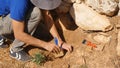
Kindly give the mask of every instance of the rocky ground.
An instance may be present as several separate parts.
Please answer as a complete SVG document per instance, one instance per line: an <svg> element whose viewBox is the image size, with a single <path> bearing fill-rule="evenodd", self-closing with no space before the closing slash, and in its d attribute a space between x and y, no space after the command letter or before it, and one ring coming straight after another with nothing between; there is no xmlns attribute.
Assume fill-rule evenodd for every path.
<svg viewBox="0 0 120 68"><path fill-rule="evenodd" d="M55 24L58 29L59 33L63 40L64 40L68 43L70 43L73 47L73 52L71 53L65 52L65 54L63 57L57 58L51 53L48 58L52 59L53 60L48 60L43 64L39 65L31 61L27 62L23 62L10 58L9 53L9 48L0 48L0 68L120 68L120 24L120 10L119 12L120 4L119 0L61 0L63 1L61 5L55 10L59 13L64 13L62 14L58 14L59 16L57 19L55 14L55 17L54 15L56 22ZM34 35L36 37L45 41L54 43L52 38L45 26L44 23L41 23L37 29L37 30ZM26 46L26 50L33 58L36 53L40 53L44 55L48 54L48 52L42 49L39 49L35 47L30 46ZM102 31L106 30L109 25L113 26L113 28L108 31L103 32L97 31L88 31L91 30L102 30ZM90 44L83 44L83 40L87 40ZM91 44L94 45L97 47L87 46ZM75 11L71 12L71 14L69 14L69 11L73 10ZM104 16L107 15L107 17L103 17L102 15L99 14L104 14ZM81 3L84 3L84 5L81 5ZM72 9L71 10L72 5L74 5ZM73 18L75 20L75 24L73 20ZM108 20L109 18L109 22Z"/></svg>
<svg viewBox="0 0 120 68"><path fill-rule="evenodd" d="M69 28L65 30L62 30L62 33L60 29L59 30L60 35L61 35L66 42L72 44L73 48L73 52L71 53L66 53L64 57L60 58L57 58L51 61L47 61L42 65L38 65L30 61L31 62L23 62L15 60L11 58L10 59L9 52L9 48L5 48L5 49L0 48L0 68L120 68L120 57L118 56L117 55L116 48L118 41L117 42L118 36L118 32L120 31L117 27L120 23L120 17L116 17L117 16L113 17L109 17L109 19L111 22L115 27L111 30L107 32L97 32L85 31L78 27L73 25L71 28L73 27L73 29L69 29ZM40 24L40 25L36 32L35 36L40 39L52 42L51 36L44 30L42 30L46 27L40 26L43 24ZM34 55L34 54L39 52L43 53L47 51L45 51L34 47L26 47L28 48L27 50L30 55ZM85 39L95 44L96 44L97 48L93 48L93 47L82 44L82 41Z"/></svg>

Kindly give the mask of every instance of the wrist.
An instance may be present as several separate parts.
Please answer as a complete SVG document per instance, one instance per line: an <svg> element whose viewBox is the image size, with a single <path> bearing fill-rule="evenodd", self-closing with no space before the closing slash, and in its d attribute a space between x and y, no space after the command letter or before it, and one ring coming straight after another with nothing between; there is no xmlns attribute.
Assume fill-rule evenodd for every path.
<svg viewBox="0 0 120 68"><path fill-rule="evenodd" d="M59 46L60 47L62 47L63 43L64 45L64 40L63 42L60 38L56 38L55 36L54 40L55 44Z"/></svg>
<svg viewBox="0 0 120 68"><path fill-rule="evenodd" d="M61 42L59 45L60 48L62 48L64 43L65 42Z"/></svg>

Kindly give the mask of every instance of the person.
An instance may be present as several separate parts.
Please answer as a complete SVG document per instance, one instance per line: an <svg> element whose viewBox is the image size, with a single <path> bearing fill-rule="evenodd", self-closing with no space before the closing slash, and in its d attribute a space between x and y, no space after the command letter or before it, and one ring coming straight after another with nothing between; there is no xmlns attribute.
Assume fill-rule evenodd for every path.
<svg viewBox="0 0 120 68"><path fill-rule="evenodd" d="M26 48L22 47L26 44L27 44L38 47L43 48L51 52L59 53L60 51L60 47L61 47L66 50L70 52L72 50L71 45L64 42L60 37L58 33L54 24L53 18L52 17L50 13L49 15L49 10L52 10L56 8L60 5L61 1L62 0L0 0L0 17L3 17L1 18L0 19L0 47L2 48L6 47L6 37L3 36L13 33L15 38L10 48L10 57L14 58L18 60L25 61L27 61L31 59L30 55L29 55L23 50ZM50 26L50 31L51 35L55 38L57 38L58 42L58 46L57 47L55 43L47 42L44 41L36 38L32 36L35 31L37 26L42 18L42 14L40 9L42 9L45 16L44 17L48 25L49 28Z"/></svg>

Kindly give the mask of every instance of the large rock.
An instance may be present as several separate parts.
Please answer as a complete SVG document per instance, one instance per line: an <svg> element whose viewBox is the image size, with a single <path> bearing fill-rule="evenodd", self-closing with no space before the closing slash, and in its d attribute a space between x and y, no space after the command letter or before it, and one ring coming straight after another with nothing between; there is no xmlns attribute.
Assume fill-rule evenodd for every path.
<svg viewBox="0 0 120 68"><path fill-rule="evenodd" d="M72 9L71 7L70 13L73 18L74 19L76 24L83 29L86 30L101 31L107 31L111 29L112 25L111 26L109 19L108 21L107 17L99 14L95 11L89 7L82 3L83 4L80 4L74 3Z"/></svg>
<svg viewBox="0 0 120 68"><path fill-rule="evenodd" d="M104 14L109 15L107 16L112 16L116 14L116 11L118 11L118 8L117 3L118 5L117 0L85 0L85 3L89 6L90 6L98 12Z"/></svg>

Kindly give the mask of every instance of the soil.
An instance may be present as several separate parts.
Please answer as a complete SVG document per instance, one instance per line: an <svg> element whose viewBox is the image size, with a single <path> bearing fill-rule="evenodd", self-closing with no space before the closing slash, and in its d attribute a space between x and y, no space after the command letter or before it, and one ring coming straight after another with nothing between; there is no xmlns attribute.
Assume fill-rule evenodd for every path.
<svg viewBox="0 0 120 68"><path fill-rule="evenodd" d="M64 30L58 29L59 32L62 37L65 41L73 46L73 52L71 53L66 52L65 56L61 58L53 58L53 60L51 61L47 61L42 65L38 65L30 61L31 62L24 62L13 59L9 56L9 48L0 48L0 68L120 68L120 60L116 53L117 39L117 34L119 29L118 29L115 27L111 30L107 32L92 32L84 31L78 27L76 28L71 30L68 29ZM90 46L86 46L85 44L82 44L82 42L85 38L86 39L92 42L98 44L93 40L93 36L95 36L97 34L103 34L101 33L106 34L111 37L110 41L108 43L99 45L101 47L98 49L96 49ZM49 35L48 31L44 29L47 27L42 26L45 24L40 24L39 27L41 27L36 29L39 31L36 31L34 36L38 38L49 42L53 42L51 35ZM26 48L29 54L32 56L36 53L40 52L41 53L46 53L48 52L42 49L39 49L35 47L29 46L26 47ZM114 24L114 27L117 23L118 24L120 17L116 16L118 17L115 17L109 18L112 24Z"/></svg>

